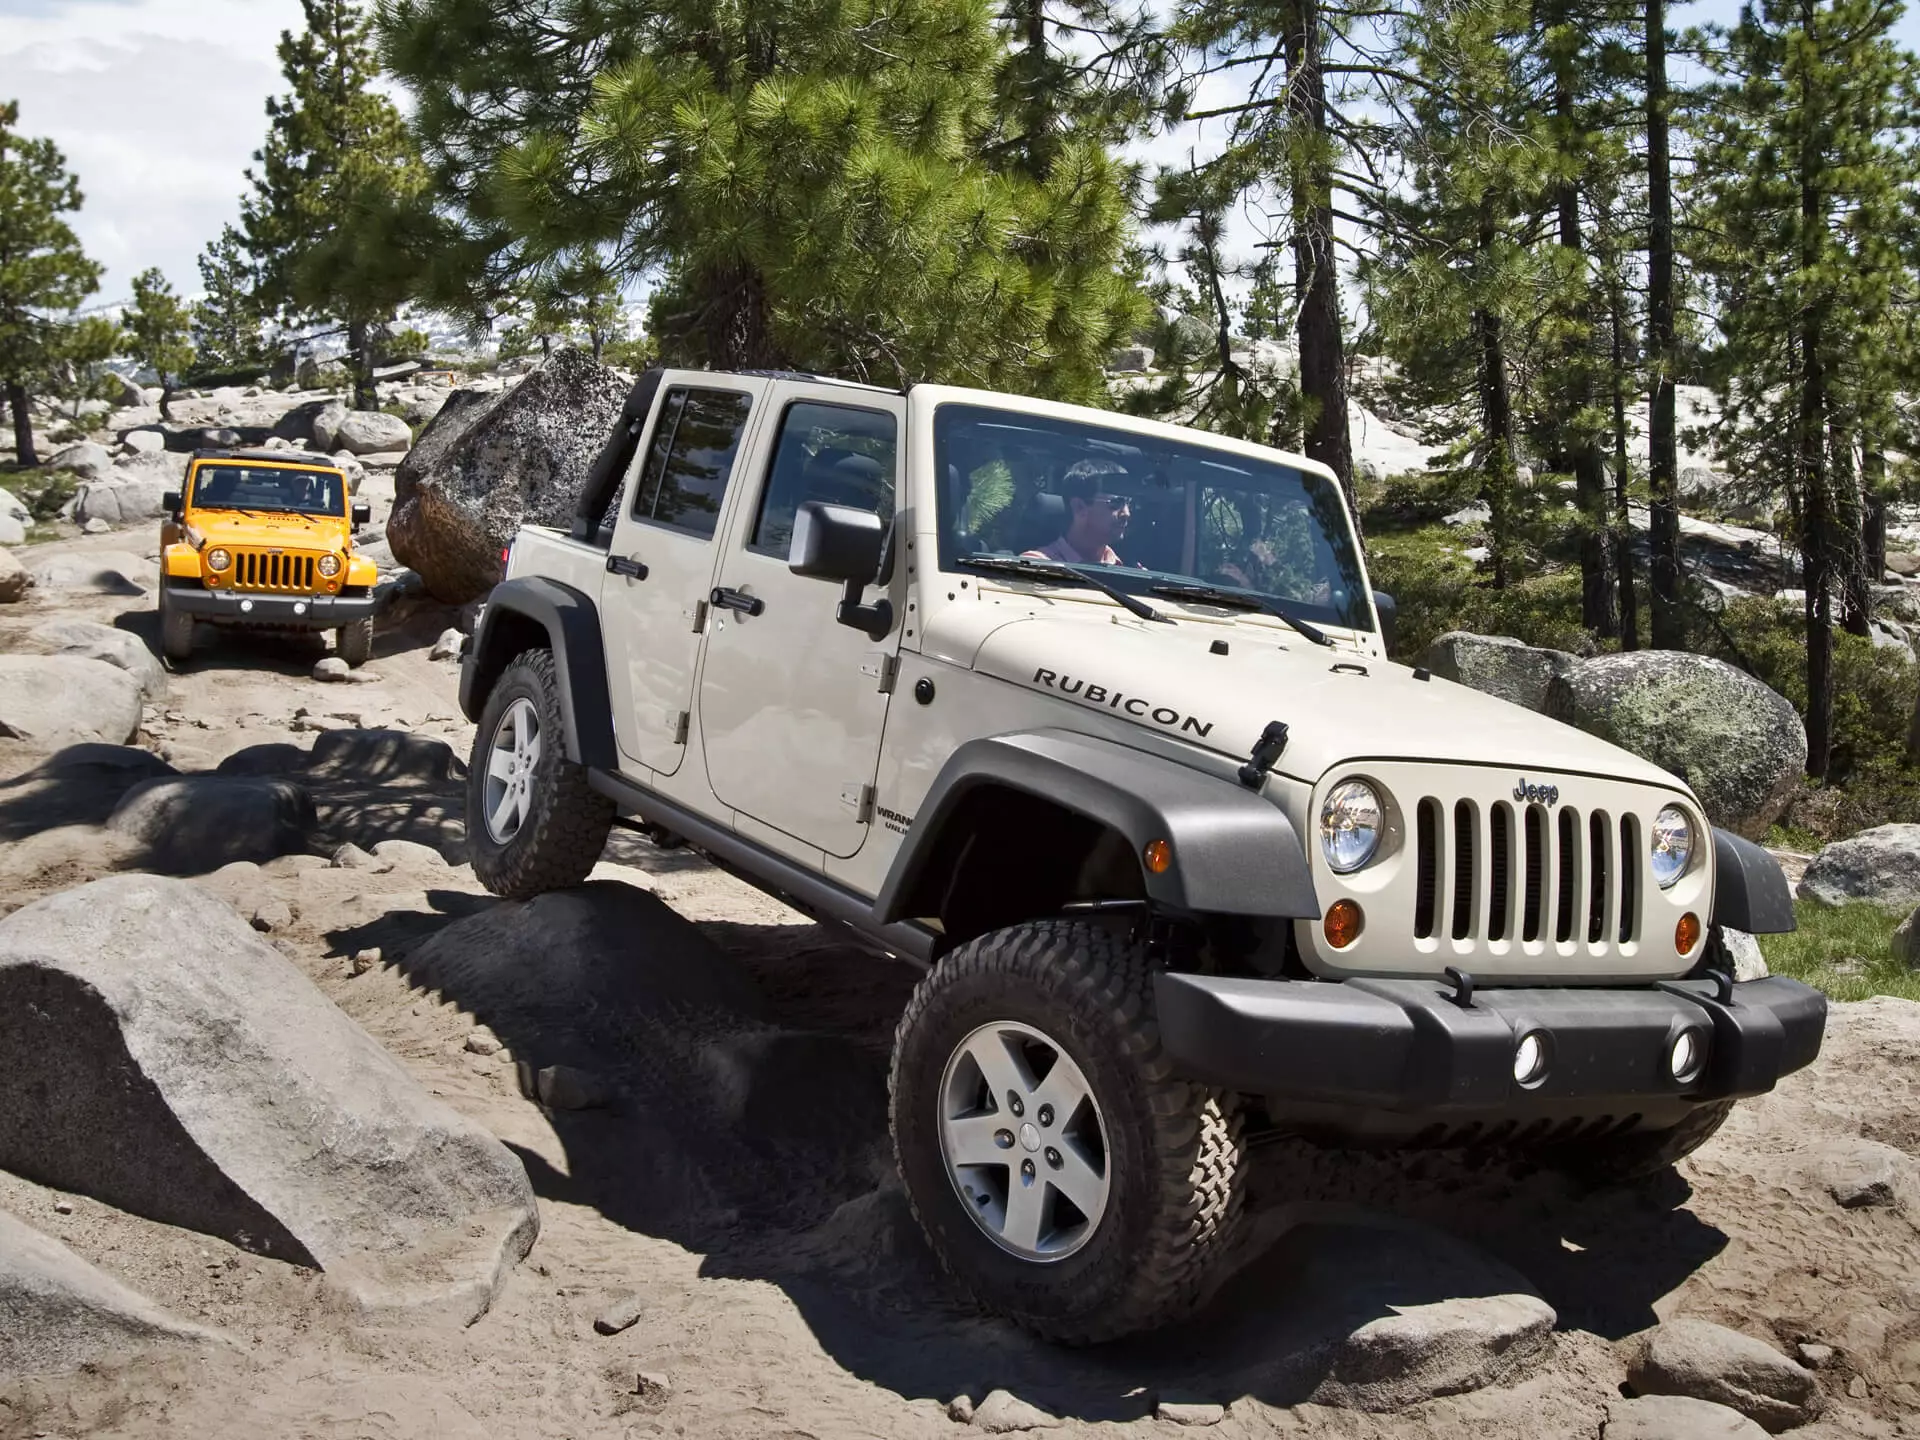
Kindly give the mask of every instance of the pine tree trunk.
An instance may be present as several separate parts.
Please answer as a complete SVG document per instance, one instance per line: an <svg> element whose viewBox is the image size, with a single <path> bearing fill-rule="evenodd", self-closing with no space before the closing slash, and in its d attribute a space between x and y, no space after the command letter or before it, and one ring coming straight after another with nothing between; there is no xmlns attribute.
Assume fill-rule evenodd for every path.
<svg viewBox="0 0 1920 1440"><path fill-rule="evenodd" d="M1649 220L1648 237L1649 294L1648 337L1652 378L1649 435L1649 463L1652 620L1652 643L1655 648L1683 648L1684 624L1679 605L1679 582L1675 389L1674 250L1664 0L1646 0L1645 37Z"/></svg>
<svg viewBox="0 0 1920 1440"><path fill-rule="evenodd" d="M371 347L370 327L363 321L353 320L348 325L348 362L351 368L353 392L353 408L362 411L372 411L378 409L377 388L373 376L373 359Z"/></svg>
<svg viewBox="0 0 1920 1440"><path fill-rule="evenodd" d="M1478 388L1485 449L1486 498L1489 506L1494 589L1504 589L1509 584L1517 471L1509 375L1505 361L1503 321L1490 310L1476 310L1471 323L1479 343ZM1479 244L1482 255L1490 250L1496 238L1491 196L1482 205Z"/></svg>
<svg viewBox="0 0 1920 1440"><path fill-rule="evenodd" d="M17 462L23 466L36 466L40 463L35 446L27 391L23 383L9 379L5 385L5 392L12 414Z"/></svg>
<svg viewBox="0 0 1920 1440"><path fill-rule="evenodd" d="M699 291L709 297L701 318L705 331L705 350L709 363L722 370L785 368L773 344L769 309L763 280L753 268L742 265L709 277Z"/></svg>
<svg viewBox="0 0 1920 1440"><path fill-rule="evenodd" d="M1573 365L1559 427L1575 479L1577 509L1581 518L1582 624L1604 639L1618 634L1615 588L1608 540L1606 472L1596 435L1577 427L1574 418L1593 403L1592 375L1584 354ZM1558 200L1559 244L1576 257L1583 252L1577 185L1570 179L1561 185ZM1556 104L1562 118L1571 122L1574 100L1571 76L1563 73L1556 83Z"/></svg>
<svg viewBox="0 0 1920 1440"><path fill-rule="evenodd" d="M173 393L173 388L168 378L164 373L159 376L161 382L161 397L159 405L159 413L163 422L172 423L173 417L171 411L171 401Z"/></svg>
<svg viewBox="0 0 1920 1440"><path fill-rule="evenodd" d="M1832 696L1832 577L1830 567L1834 527L1826 461L1827 400L1822 307L1811 302L1802 306L1797 342L1800 349L1801 391L1799 402L1798 466L1804 500L1800 533L1805 592L1808 776L1823 780L1829 773L1833 735ZM1819 234L1825 223L1824 198L1816 185L1817 163L1811 139L1803 139L1800 157L1800 260L1804 273L1813 273L1819 258Z"/></svg>
<svg viewBox="0 0 1920 1440"><path fill-rule="evenodd" d="M1864 444L1862 468L1864 511L1862 530L1862 548L1866 582L1870 587L1882 583L1886 569L1888 502L1886 490L1887 457L1877 437L1869 437Z"/></svg>
<svg viewBox="0 0 1920 1440"><path fill-rule="evenodd" d="M1322 55L1323 24L1319 0L1287 0L1284 41L1288 82L1286 103L1294 155L1291 178L1296 286L1300 301L1297 330L1300 358L1299 390L1305 403L1305 455L1328 466L1339 480L1358 526L1343 338L1334 245L1330 140L1326 132L1326 105Z"/></svg>
<svg viewBox="0 0 1920 1440"><path fill-rule="evenodd" d="M1869 637L1871 598L1867 591L1863 529L1864 517L1857 471L1853 463L1854 446L1852 432L1842 428L1833 428L1830 439L1830 491L1834 498L1842 629L1859 637Z"/></svg>

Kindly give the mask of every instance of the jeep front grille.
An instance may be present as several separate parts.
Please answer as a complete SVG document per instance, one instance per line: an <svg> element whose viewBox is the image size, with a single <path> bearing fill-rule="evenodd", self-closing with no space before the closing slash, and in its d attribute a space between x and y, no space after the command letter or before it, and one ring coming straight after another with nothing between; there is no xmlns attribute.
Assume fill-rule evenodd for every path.
<svg viewBox="0 0 1920 1440"><path fill-rule="evenodd" d="M1597 809L1583 814L1571 803L1552 811L1542 804L1451 802L1429 796L1417 801L1414 831L1415 895L1413 930L1416 939L1470 940L1575 943L1597 948L1610 940L1623 945L1638 940L1641 918L1637 900L1637 874L1641 853L1638 818Z"/></svg>
<svg viewBox="0 0 1920 1440"><path fill-rule="evenodd" d="M240 550L234 554L233 588L241 590L311 593L315 588L316 556L308 553L250 551Z"/></svg>

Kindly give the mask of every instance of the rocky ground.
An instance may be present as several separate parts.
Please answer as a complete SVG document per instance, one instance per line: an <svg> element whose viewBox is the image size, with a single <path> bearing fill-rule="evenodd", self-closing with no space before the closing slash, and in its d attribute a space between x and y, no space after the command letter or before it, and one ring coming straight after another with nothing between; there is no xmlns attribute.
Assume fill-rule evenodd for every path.
<svg viewBox="0 0 1920 1440"><path fill-rule="evenodd" d="M1733 1436L1785 1429L1809 1437L1920 1435L1920 1006L1886 999L1835 1008L1821 1060L1754 1103L1674 1174L1645 1188L1589 1190L1488 1157L1340 1155L1282 1142L1259 1148L1240 1270L1200 1316L1174 1332L1092 1352L1062 1352L973 1312L937 1272L901 1197L887 1145L885 1071L891 1028L916 975L703 864L617 829L589 887L519 906L493 900L463 862L461 763L471 742L450 660L429 658L460 613L401 587L358 684L314 679L320 646L205 633L189 667L160 670L147 527L20 551L41 581L0 611L0 658L57 649L123 673L66 735L0 739L0 918L108 875L171 869L234 911L433 1095L517 1154L539 1199L540 1237L482 1316L355 1313L316 1270L0 1172L0 1214L11 1214L172 1315L219 1338L151 1343L62 1373L0 1380L0 1440L47 1436L925 1436L1046 1428L1065 1434L1172 1435L1199 1424L1222 1436ZM169 809L169 776L217 773L242 783ZM113 706L130 706L131 748L68 750L111 737ZM1733 1406L1624 1398L1629 1388ZM0 719L25 700L0 683Z"/></svg>

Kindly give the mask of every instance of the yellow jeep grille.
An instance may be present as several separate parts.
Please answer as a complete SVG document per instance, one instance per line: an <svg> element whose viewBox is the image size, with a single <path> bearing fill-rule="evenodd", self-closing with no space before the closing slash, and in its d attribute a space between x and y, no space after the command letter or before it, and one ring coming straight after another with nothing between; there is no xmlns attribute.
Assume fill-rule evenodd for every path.
<svg viewBox="0 0 1920 1440"><path fill-rule="evenodd" d="M311 593L316 587L315 554L240 550L235 552L233 587L240 590L304 592Z"/></svg>

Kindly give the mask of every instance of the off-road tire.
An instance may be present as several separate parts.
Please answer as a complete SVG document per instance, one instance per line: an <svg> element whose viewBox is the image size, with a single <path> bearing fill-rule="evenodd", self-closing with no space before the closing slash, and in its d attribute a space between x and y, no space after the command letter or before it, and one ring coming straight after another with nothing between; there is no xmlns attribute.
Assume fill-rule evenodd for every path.
<svg viewBox="0 0 1920 1440"><path fill-rule="evenodd" d="M337 629L337 654L351 667L358 668L372 658L375 620L370 616Z"/></svg>
<svg viewBox="0 0 1920 1440"><path fill-rule="evenodd" d="M1562 1147L1545 1147L1533 1152L1531 1158L1549 1168L1561 1170L1591 1185L1630 1184L1662 1173L1711 1139L1731 1114L1735 1101L1723 1100L1699 1106L1677 1125L1666 1130L1636 1131L1595 1141L1584 1141Z"/></svg>
<svg viewBox="0 0 1920 1440"><path fill-rule="evenodd" d="M481 713L471 753L467 790L467 836L474 873L491 893L511 900L582 884L602 855L616 814L613 803L590 788L586 769L563 755L564 722L556 667L549 649L523 651L503 670ZM489 835L483 809L488 757L502 718L515 699L530 699L547 740L534 774L529 811L518 831L503 845Z"/></svg>
<svg viewBox="0 0 1920 1440"><path fill-rule="evenodd" d="M890 1082L891 1120L897 1160L912 1208L943 1266L981 1305L1053 1341L1074 1345L1099 1343L1178 1320L1208 1293L1226 1254L1240 1211L1243 1152L1237 1097L1179 1079L1161 1046L1154 1008L1153 970L1145 943L1084 923L1045 920L990 933L952 951L919 985L897 1029ZM1063 1259L1042 1263L1009 1253L987 1236L966 1209L943 1158L939 1131L942 1077L957 1046L983 1024L1029 1024L1056 1040L1086 1076L1106 1122L1109 1187L1105 1213L1085 1246Z"/></svg>
<svg viewBox="0 0 1920 1440"><path fill-rule="evenodd" d="M169 598L166 577L162 574L158 605L160 623L162 652L167 661L184 664L192 655L195 622L192 614L175 609Z"/></svg>

